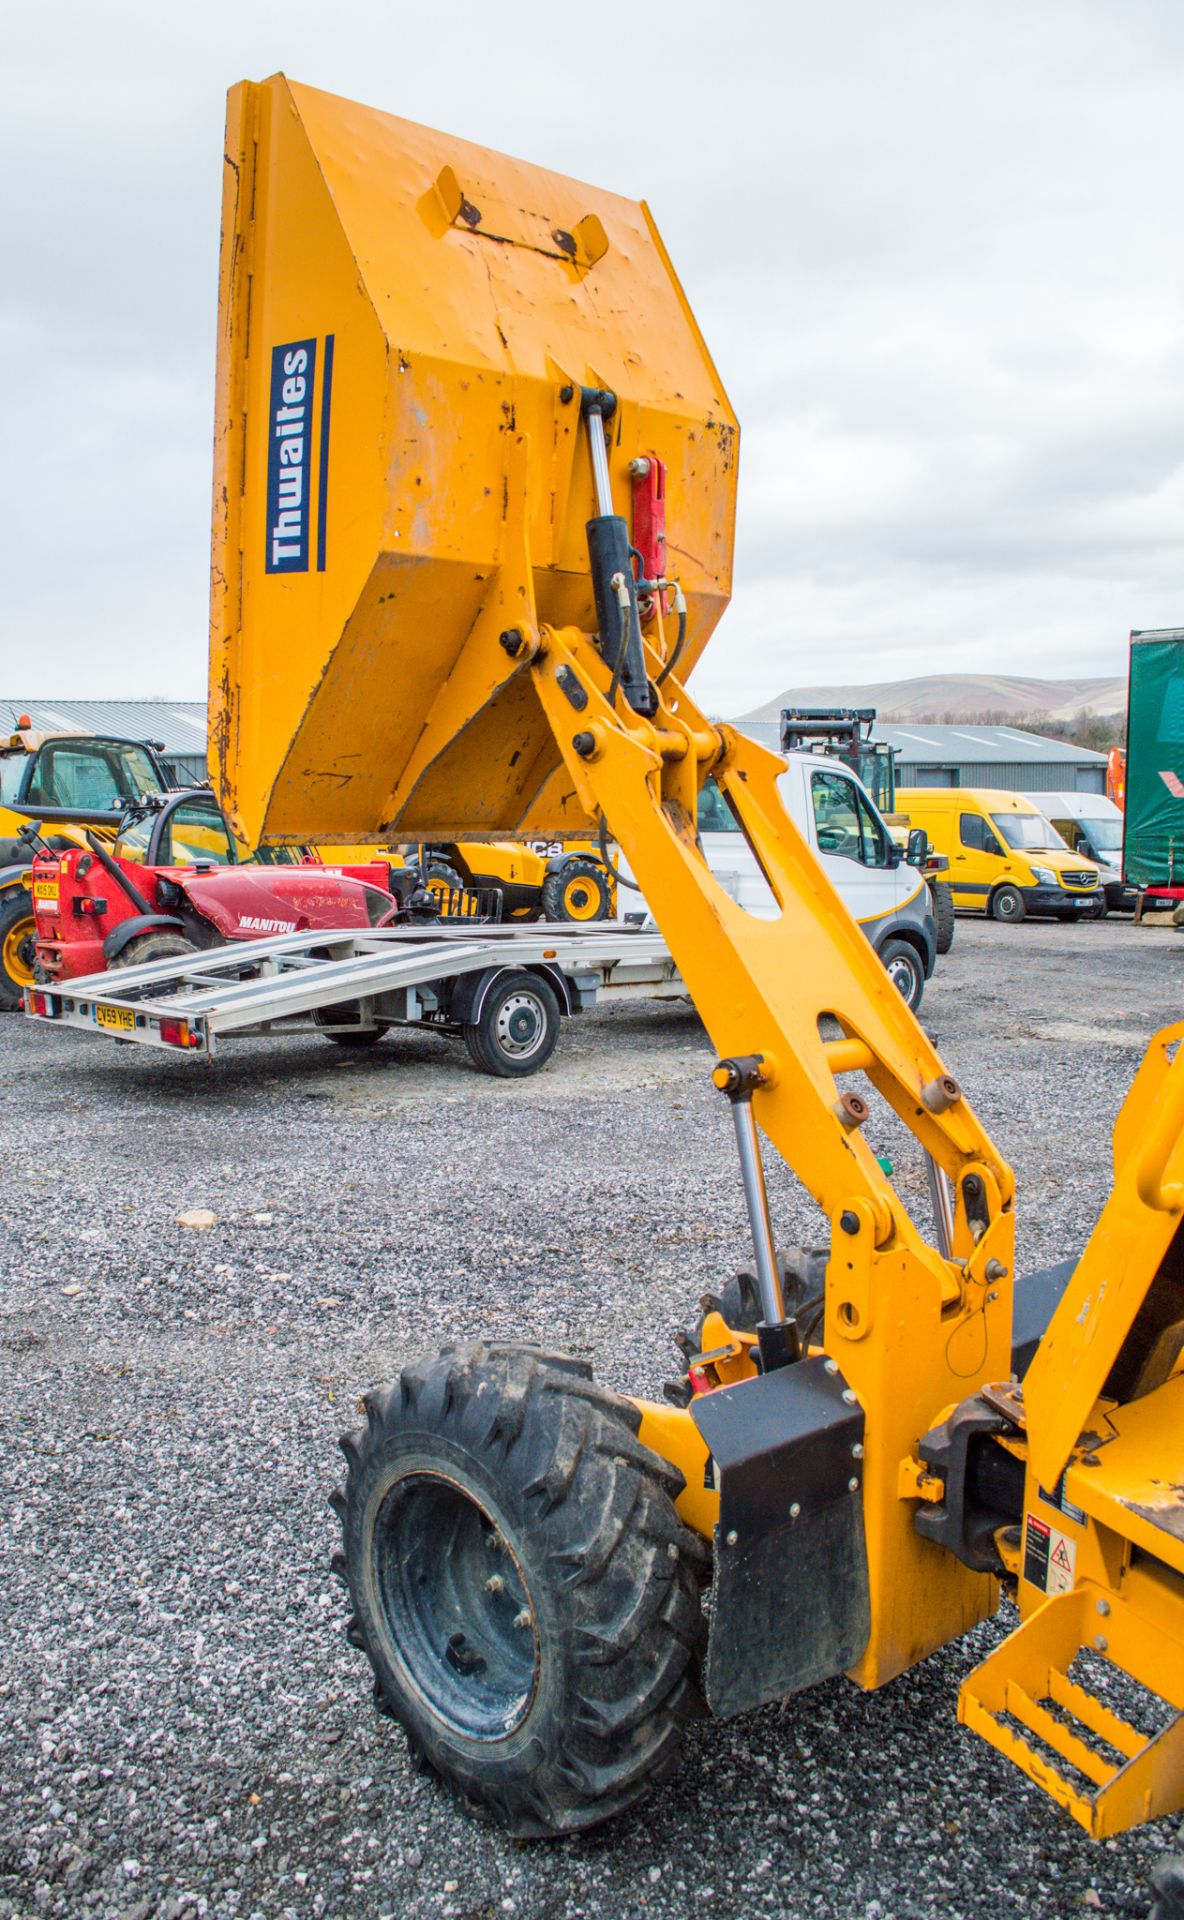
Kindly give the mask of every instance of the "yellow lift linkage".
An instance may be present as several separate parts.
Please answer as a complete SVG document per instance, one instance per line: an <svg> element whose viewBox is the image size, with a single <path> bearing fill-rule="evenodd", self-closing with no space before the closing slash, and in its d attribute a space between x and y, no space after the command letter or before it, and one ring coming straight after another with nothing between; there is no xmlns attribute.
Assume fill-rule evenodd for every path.
<svg viewBox="0 0 1184 1920"><path fill-rule="evenodd" d="M1184 1807L1184 1289L1179 1252L1184 1195L1184 1026L1155 1038L1114 1128L1114 1189L1076 1266L1016 1284L1013 1175L779 802L780 758L704 716L683 684L728 603L736 488L737 423L646 206L277 78L231 92L223 224L212 606L211 771L246 840L474 839L611 831L654 913L720 1058L715 1081L731 1105L754 1245L759 1315L709 1313L681 1404L619 1402L564 1358L477 1346L407 1370L347 1445L342 1569L380 1697L438 1773L517 1832L560 1832L608 1817L668 1770L701 1633L696 1584L710 1542L717 1590L702 1685L714 1710L728 1714L840 1673L877 1688L994 1612L1002 1580L1017 1598L1022 1623L962 1686L958 1714L1099 1837ZM763 1133L831 1222L823 1297L813 1316L774 1251L760 1158ZM762 866L780 914L754 920L709 873L696 836L697 797L714 780ZM923 1155L933 1207L931 1235L910 1215L863 1133L878 1101L900 1118ZM639 486L670 515L664 570L639 549ZM1156 1697L1158 1722L1106 1704L1116 1671Z"/></svg>

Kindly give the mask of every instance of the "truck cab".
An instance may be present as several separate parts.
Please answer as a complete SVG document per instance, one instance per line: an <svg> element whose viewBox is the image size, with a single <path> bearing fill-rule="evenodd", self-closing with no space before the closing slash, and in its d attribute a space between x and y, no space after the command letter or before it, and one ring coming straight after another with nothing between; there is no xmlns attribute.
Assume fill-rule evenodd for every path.
<svg viewBox="0 0 1184 1920"><path fill-rule="evenodd" d="M916 1010L935 963L935 929L929 894L923 876L894 843L887 826L862 781L846 766L817 752L790 752L777 788L786 812L806 839L845 905L865 932L909 1006ZM713 873L741 905L758 917L773 917L778 909L760 867L715 783L709 781L701 792L698 822L703 851Z"/></svg>

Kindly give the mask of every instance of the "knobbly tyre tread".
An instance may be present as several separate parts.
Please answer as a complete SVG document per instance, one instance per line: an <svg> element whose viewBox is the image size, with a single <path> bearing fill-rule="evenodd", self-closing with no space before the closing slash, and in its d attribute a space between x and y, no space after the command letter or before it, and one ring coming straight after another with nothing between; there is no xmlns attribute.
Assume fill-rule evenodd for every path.
<svg viewBox="0 0 1184 1920"><path fill-rule="evenodd" d="M706 1633L699 1586L710 1565L710 1548L680 1522L672 1503L684 1484L679 1472L636 1440L641 1414L631 1402L595 1384L587 1363L539 1349L481 1343L445 1349L436 1359L411 1362L393 1388L364 1395L366 1427L341 1437L348 1476L329 1501L342 1521L344 1546L332 1562L352 1597L346 1636L372 1661L379 1710L403 1723L414 1762L437 1773L454 1794L522 1839L583 1831L627 1809L674 1769L685 1723L703 1711L696 1675ZM512 1764L457 1740L424 1702L408 1692L368 1626L364 1573L370 1538L362 1537L367 1497L390 1449L409 1436L459 1445L495 1478L536 1603L543 1582L559 1628L550 1670L523 1727L530 1736Z"/></svg>
<svg viewBox="0 0 1184 1920"><path fill-rule="evenodd" d="M540 892L541 917L547 921L563 921L569 917L564 910L564 896L567 886L573 878L582 878L595 885L600 901L599 910L593 918L576 924L592 925L608 917L611 910L611 894L607 877L600 863L576 857L545 877Z"/></svg>
<svg viewBox="0 0 1184 1920"><path fill-rule="evenodd" d="M947 954L951 949L954 941L956 924L952 890L948 882L932 881L930 889L936 934L936 951L939 956Z"/></svg>

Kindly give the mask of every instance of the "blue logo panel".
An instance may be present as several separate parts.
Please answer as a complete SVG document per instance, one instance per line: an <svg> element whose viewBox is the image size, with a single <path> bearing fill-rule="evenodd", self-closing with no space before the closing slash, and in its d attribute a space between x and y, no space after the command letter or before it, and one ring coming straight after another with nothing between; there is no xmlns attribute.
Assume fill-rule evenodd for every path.
<svg viewBox="0 0 1184 1920"><path fill-rule="evenodd" d="M272 356L269 423L266 548L266 572L271 573L308 572L311 480L313 467L312 426L316 339L275 346Z"/></svg>

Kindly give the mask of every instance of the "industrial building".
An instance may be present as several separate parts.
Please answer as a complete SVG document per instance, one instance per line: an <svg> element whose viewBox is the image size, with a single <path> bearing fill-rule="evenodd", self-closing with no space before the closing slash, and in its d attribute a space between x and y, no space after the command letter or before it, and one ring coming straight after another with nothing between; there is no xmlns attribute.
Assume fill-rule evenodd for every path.
<svg viewBox="0 0 1184 1920"><path fill-rule="evenodd" d="M984 787L1023 792L1105 792L1106 755L1080 746L1005 725L937 724L910 722L906 724L876 723L873 736L894 749L896 785L911 787ZM779 723L770 721L734 723L742 733L774 748L779 748Z"/></svg>
<svg viewBox="0 0 1184 1920"><path fill-rule="evenodd" d="M151 742L159 747L164 762L179 786L199 785L206 781L207 708L204 701L172 701L161 699L104 700L57 698L50 701L0 698L0 730L12 729L24 715L35 729L47 731L77 730Z"/></svg>

